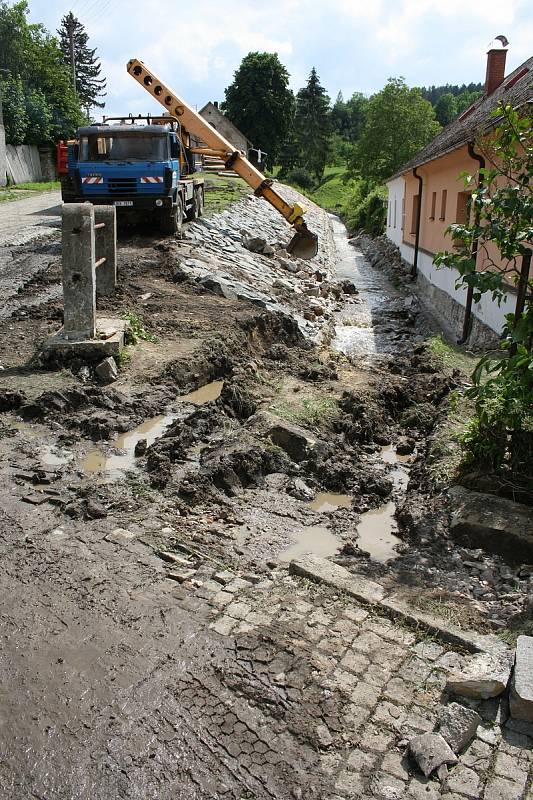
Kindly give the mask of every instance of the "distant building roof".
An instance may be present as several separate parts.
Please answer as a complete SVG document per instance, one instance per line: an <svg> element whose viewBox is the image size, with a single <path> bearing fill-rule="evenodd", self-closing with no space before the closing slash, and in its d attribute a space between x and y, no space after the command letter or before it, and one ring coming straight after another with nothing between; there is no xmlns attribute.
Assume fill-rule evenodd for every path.
<svg viewBox="0 0 533 800"><path fill-rule="evenodd" d="M411 169L422 165L451 152L463 146L474 138L477 131L490 128L496 120L492 115L500 100L516 108L533 100L533 57L531 57L504 79L500 86L488 95L483 95L464 111L439 134L396 172L388 180L398 177Z"/></svg>
<svg viewBox="0 0 533 800"><path fill-rule="evenodd" d="M210 101L202 107L198 113L202 116L204 116L204 113L207 109L211 112L215 112L218 116L224 120L225 125L229 127L234 130L237 136L245 140L250 147L252 143L237 127L220 109L216 103Z"/></svg>

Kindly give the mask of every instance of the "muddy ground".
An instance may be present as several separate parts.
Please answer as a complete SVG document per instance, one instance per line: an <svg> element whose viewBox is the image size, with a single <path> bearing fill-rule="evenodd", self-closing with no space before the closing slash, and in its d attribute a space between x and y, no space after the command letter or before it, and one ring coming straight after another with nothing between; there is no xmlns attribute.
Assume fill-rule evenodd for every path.
<svg viewBox="0 0 533 800"><path fill-rule="evenodd" d="M119 284L115 296L98 302L101 315L130 318L136 340L121 357L119 379L108 386L98 382L94 362L74 358L60 363L39 351L42 341L61 326L60 242L52 232L27 244L5 243L2 253L0 332L0 530L4 629L1 788L11 798L204 798L495 797L491 780L510 782L497 761L502 753L517 760L516 800L525 796L532 731L505 729L501 711L484 708L488 731L501 726L493 741L476 739L481 770L465 761L477 788L463 791L458 783L423 782L403 757L400 743L409 731L430 728L442 686L432 657L418 650L424 641L325 588L311 586L287 573L291 559L309 550L374 579L419 608L465 628L508 634L524 619L532 586L532 567L454 543L449 536L449 499L433 481L426 454L454 390L464 385L467 374L442 363L428 343L436 329L410 289L366 261L357 241L348 242L340 222L313 206L308 225L320 234L321 248L313 263L292 259L284 249L290 232L266 205L250 195L225 211L188 226L182 242L127 228L119 234ZM341 674L351 640L362 661ZM392 700L401 706L393 724L381 711ZM427 684L415 698L419 675L408 668L415 658ZM370 689L363 699L349 695L361 681ZM462 658L434 644L437 659Z"/></svg>

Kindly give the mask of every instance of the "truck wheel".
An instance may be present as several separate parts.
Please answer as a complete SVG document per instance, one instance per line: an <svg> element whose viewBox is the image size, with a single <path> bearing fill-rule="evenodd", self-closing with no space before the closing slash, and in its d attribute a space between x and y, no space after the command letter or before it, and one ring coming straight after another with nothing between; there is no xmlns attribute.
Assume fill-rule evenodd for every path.
<svg viewBox="0 0 533 800"><path fill-rule="evenodd" d="M189 222L194 221L198 217L197 208L198 199L196 190L194 190L192 199L190 207L186 211L186 220Z"/></svg>
<svg viewBox="0 0 533 800"><path fill-rule="evenodd" d="M165 211L160 223L160 228L163 233L169 235L181 235L183 223L183 202L181 196L178 195L175 206L170 209Z"/></svg>
<svg viewBox="0 0 533 800"><path fill-rule="evenodd" d="M204 192L202 187L198 187L196 191L196 214L198 218L203 216L204 210Z"/></svg>

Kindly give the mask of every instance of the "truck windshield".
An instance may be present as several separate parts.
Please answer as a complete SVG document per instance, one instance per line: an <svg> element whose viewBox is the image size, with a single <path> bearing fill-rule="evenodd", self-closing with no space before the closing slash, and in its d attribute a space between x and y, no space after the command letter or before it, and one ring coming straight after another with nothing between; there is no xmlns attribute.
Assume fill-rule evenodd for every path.
<svg viewBox="0 0 533 800"><path fill-rule="evenodd" d="M168 148L168 137L153 135L127 134L122 133L113 135L110 131L107 135L97 134L81 138L80 147L80 160L89 162L114 160L125 161L137 160L148 161L165 161L169 159Z"/></svg>

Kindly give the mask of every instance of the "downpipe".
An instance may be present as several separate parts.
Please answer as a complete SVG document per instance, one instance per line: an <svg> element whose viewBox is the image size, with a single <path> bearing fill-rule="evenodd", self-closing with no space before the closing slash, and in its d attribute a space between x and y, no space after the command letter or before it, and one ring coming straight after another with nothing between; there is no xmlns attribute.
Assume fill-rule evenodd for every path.
<svg viewBox="0 0 533 800"><path fill-rule="evenodd" d="M467 290L465 313L461 338L457 340L457 344L461 345L466 342L470 334L471 321L473 297L473 287L469 286ZM473 142L469 141L467 145L469 157L479 162L479 169L485 168L485 160L483 156L475 152ZM478 251L479 237L476 237L472 243L471 257L473 258L477 269L477 255ZM476 210L474 223L478 228L480 220L480 215L479 210ZM480 173L478 181L478 187L482 189L484 181L484 176Z"/></svg>
<svg viewBox="0 0 533 800"><path fill-rule="evenodd" d="M420 229L421 215L422 203L423 181L422 176L417 173L417 167L413 167L413 176L418 180L419 184L417 212L416 218L415 239L415 247L414 258L411 273L411 278L416 279L418 272L418 257L419 251Z"/></svg>

